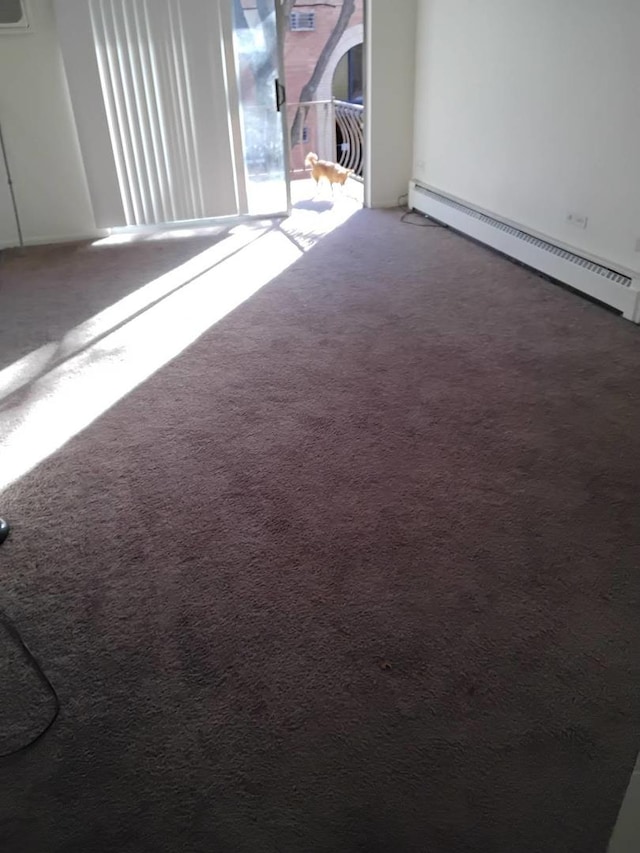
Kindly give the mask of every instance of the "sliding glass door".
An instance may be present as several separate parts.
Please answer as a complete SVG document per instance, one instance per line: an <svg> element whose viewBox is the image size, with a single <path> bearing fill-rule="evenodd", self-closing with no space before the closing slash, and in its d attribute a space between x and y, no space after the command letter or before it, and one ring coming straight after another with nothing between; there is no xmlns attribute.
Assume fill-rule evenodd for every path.
<svg viewBox="0 0 640 853"><path fill-rule="evenodd" d="M289 207L287 156L278 75L280 64L280 5L275 0L53 0L82 154L98 227L141 226L215 218L247 213L266 214L286 212Z"/></svg>
<svg viewBox="0 0 640 853"><path fill-rule="evenodd" d="M246 181L248 213L260 214L289 210L289 175L284 102L284 87L280 84L282 59L282 27L280 19L281 5L277 0L233 0L233 28Z"/></svg>

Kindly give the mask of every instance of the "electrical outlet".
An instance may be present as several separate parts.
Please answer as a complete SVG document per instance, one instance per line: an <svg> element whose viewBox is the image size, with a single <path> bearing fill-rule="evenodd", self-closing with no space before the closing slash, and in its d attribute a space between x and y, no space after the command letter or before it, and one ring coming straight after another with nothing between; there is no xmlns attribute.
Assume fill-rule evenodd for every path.
<svg viewBox="0 0 640 853"><path fill-rule="evenodd" d="M419 160L416 165L418 170L422 172L425 168L425 163L423 160Z"/></svg>
<svg viewBox="0 0 640 853"><path fill-rule="evenodd" d="M570 224L578 228L583 229L587 228L588 221L588 217L582 214L574 212L568 212L566 217L566 221Z"/></svg>
<svg viewBox="0 0 640 853"><path fill-rule="evenodd" d="M636 241L635 247L635 251L638 252L640 252L640 237L638 237Z"/></svg>

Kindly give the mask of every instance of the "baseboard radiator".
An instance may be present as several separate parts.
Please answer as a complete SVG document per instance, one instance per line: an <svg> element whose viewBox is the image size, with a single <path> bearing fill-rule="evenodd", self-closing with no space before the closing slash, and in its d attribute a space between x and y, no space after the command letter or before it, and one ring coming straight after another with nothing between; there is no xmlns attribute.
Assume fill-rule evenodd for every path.
<svg viewBox="0 0 640 853"><path fill-rule="evenodd" d="M409 207L424 214L501 252L510 257L615 309L632 322L640 323L640 279L604 266L530 234L430 189L412 180L409 187Z"/></svg>

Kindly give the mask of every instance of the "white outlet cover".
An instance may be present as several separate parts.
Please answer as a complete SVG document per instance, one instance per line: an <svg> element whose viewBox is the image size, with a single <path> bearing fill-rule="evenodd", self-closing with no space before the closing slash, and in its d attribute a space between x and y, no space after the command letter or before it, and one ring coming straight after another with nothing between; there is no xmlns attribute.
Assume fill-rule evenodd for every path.
<svg viewBox="0 0 640 853"><path fill-rule="evenodd" d="M571 224L578 228L586 229L588 222L588 217L584 215L578 213L572 212L568 212L566 217L566 221Z"/></svg>

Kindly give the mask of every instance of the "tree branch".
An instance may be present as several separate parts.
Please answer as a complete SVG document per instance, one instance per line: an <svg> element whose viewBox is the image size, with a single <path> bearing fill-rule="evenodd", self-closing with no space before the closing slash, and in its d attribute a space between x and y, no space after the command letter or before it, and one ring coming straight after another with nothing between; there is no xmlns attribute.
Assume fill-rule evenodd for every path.
<svg viewBox="0 0 640 853"><path fill-rule="evenodd" d="M328 63L344 32L355 9L355 0L344 0L340 14L334 28L329 37L318 59L312 75L302 89L300 96L300 102L307 102L313 100L320 82L326 70ZM299 106L296 112L291 131L291 146L295 147L300 142L300 130L308 112L308 107L304 108Z"/></svg>

